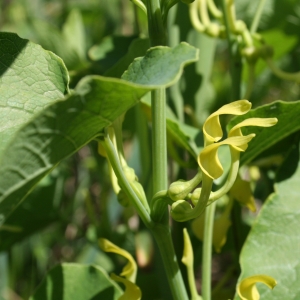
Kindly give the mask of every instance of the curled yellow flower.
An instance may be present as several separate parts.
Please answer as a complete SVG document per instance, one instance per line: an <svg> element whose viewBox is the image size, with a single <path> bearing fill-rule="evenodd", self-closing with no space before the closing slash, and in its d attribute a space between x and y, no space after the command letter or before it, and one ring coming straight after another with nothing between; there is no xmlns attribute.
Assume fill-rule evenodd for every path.
<svg viewBox="0 0 300 300"><path fill-rule="evenodd" d="M111 277L114 281L123 283L125 286L125 290L124 294L117 300L140 300L142 296L141 290L140 289L137 285L126 279L117 275L113 273L112 272Z"/></svg>
<svg viewBox="0 0 300 300"><path fill-rule="evenodd" d="M120 275L125 277L132 282L135 282L136 278L137 270L137 265L130 253L123 249L110 242L109 240L102 238L100 239L99 240L99 245L102 250L106 252L112 252L120 255L124 257L128 260L128 262L123 269L121 274Z"/></svg>
<svg viewBox="0 0 300 300"><path fill-rule="evenodd" d="M106 252L112 252L120 255L128 259L128 262L123 269L120 275L126 277L124 278L119 276L115 274L111 274L111 278L117 282L121 282L125 285L125 289L124 294L117 300L140 300L142 296L141 290L135 283L137 271L137 266L135 261L131 255L125 250L120 248L106 239L102 238L99 241L99 245L102 250Z"/></svg>
<svg viewBox="0 0 300 300"><path fill-rule="evenodd" d="M251 135L244 136L232 137L228 138L221 142L217 143L211 144L203 149L203 151L199 154L198 158L198 162L200 167L205 174L212 179L216 179L220 177L223 173L223 168L219 160L217 153L219 147L223 145L229 145L235 150L239 152L244 151L248 144L256 134L249 134Z"/></svg>
<svg viewBox="0 0 300 300"><path fill-rule="evenodd" d="M248 118L250 119L246 119L234 126L228 133L228 137L239 136L243 136L242 132L241 131L241 127L252 126L266 127L270 127L274 125L278 122L278 119L276 118ZM245 151L247 147L243 149L243 145L241 148Z"/></svg>
<svg viewBox="0 0 300 300"><path fill-rule="evenodd" d="M245 278L241 281L238 286L237 289L238 294L241 299L242 300L257 300L261 299L259 293L255 284L258 282L264 283L266 285L271 289L273 289L277 284L276 280L273 278L269 276L265 275L256 275Z"/></svg>
<svg viewBox="0 0 300 300"><path fill-rule="evenodd" d="M208 145L214 142L218 142L223 136L223 132L221 126L219 118L219 116L224 114L237 115L242 115L246 113L251 109L251 105L253 105L247 100L239 100L223 106L215 112L210 115L206 120L203 126L203 131L205 143L205 145Z"/></svg>

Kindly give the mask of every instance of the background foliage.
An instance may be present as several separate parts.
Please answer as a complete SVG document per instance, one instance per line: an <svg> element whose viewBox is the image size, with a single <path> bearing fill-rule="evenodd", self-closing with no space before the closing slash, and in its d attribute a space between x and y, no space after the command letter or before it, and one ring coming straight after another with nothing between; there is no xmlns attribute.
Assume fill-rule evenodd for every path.
<svg viewBox="0 0 300 300"><path fill-rule="evenodd" d="M31 42L21 42L17 47L27 49L22 60L11 58L13 74L0 64L0 102L8 100L19 104L9 113L1 108L0 116L1 140L0 150L6 151L8 159L2 162L0 183L5 187L8 176L5 167L17 164L19 158L26 154L16 152L15 157L8 155L12 148L4 149L17 130L40 111L66 94L69 88L74 92L65 102L58 102L43 112L37 120L37 129L52 121L51 116L71 108L80 111L72 126L77 148L69 144L63 147L65 153L58 151L47 165L48 171L65 157L54 170L38 183L42 173L32 180L31 187L36 186L31 194L10 213L13 202L26 196L22 190L18 190L1 203L0 238L0 299L28 299L49 271L59 263L91 264L101 267L91 274L82 266L82 276L94 276L105 281L102 271L119 273L125 263L119 257L102 252L98 246L98 237L105 237L134 255L139 265L138 284L142 290L144 299L171 299L160 258L152 238L132 208L120 206L110 184L108 167L104 158L98 155L95 140L83 147L94 135L87 137L82 141L79 133L89 126L97 131L95 119L83 124L85 118L81 97L94 98L87 92L87 86L101 85L90 77L77 85L84 75L93 74L119 78L135 58L144 55L149 47L147 36L147 21L145 15L128 0L66 0L62 1L30 0L2 0L0 11L0 32L14 32L54 53L47 52ZM290 299L297 299L299 292L294 279L299 273L299 260L295 251L299 238L297 234L299 174L298 164L299 158L299 83L279 79L272 73L262 59L255 68L256 80L250 99L256 109L243 117L277 115L279 124L252 141L248 150L242 157L244 178L250 180L257 207L263 207L258 217L235 202L231 218L232 224L227 235L227 241L221 252L213 255L213 297L218 300L233 298L242 267L241 278L256 273L267 273L278 280L278 284L293 290ZM190 179L198 168L194 158L202 146L201 127L207 116L222 105L230 101L230 81L227 43L223 40L216 40L196 32L189 22L187 5L180 3L170 13L168 25L170 46L175 46L180 42L185 41L200 49L199 61L186 67L181 80L168 90L169 107L167 121L168 137L170 182L180 178ZM265 6L258 31L274 49L274 58L277 65L289 72L297 72L300 68L300 43L299 39L300 5L298 1L268 0ZM135 169L147 193L151 193L150 150L149 102L146 95L140 104L130 108L147 91L142 87L140 92L128 107L117 107L125 112L129 108L124 121L124 147L128 164ZM236 0L237 16L250 26L258 1ZM201 289L201 241L191 235L195 258L195 273L199 290ZM173 222L173 237L177 255L182 257L182 228L190 225ZM44 144L34 138L33 129L29 126L25 137L14 137L14 148L31 138L36 149L44 150ZM39 59L29 73L21 73L22 62L31 63L35 58L35 51L43 52L44 60ZM277 286L274 291L264 290L263 299L283 299L286 292ZM51 68L42 79L36 72L48 63ZM242 92L246 89L248 78L246 64L243 71ZM1 61L5 56L3 33L0 33ZM16 95L9 95L1 87L9 83ZM19 108L21 96L30 101L24 110ZM66 120L63 113L57 121L63 129ZM279 262L286 260L291 266L288 271ZM229 127L242 120L240 116L230 122ZM124 94L123 89L131 89L129 85L120 89L120 96ZM19 120L8 128L7 124L14 119ZM54 139L53 146L62 147ZM217 211L222 212L222 200ZM71 77L68 87L67 71ZM276 244L276 252L269 247ZM241 252L241 266L237 259ZM65 272L72 272L67 265ZM269 272L272 265L274 275ZM10 47L7 53L14 53ZM94 102L90 107L97 108Z"/></svg>

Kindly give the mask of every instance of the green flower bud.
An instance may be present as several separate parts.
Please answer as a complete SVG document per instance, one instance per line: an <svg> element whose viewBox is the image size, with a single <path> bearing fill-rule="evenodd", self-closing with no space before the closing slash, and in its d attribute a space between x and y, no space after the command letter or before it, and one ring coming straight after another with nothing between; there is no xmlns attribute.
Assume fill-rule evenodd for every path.
<svg viewBox="0 0 300 300"><path fill-rule="evenodd" d="M186 198L190 192L198 186L202 179L202 173L200 169L195 176L195 177L188 181L180 180L173 182L170 186L168 190L168 194L170 198L174 201L181 200Z"/></svg>
<svg viewBox="0 0 300 300"><path fill-rule="evenodd" d="M242 56L244 56L248 62L249 63L254 65L260 56L260 51L254 47L245 47L247 48L243 48L241 52Z"/></svg>
<svg viewBox="0 0 300 300"><path fill-rule="evenodd" d="M213 37L219 37L220 31L220 26L218 24L214 23L210 23L206 29L207 34Z"/></svg>
<svg viewBox="0 0 300 300"><path fill-rule="evenodd" d="M202 189L200 188L198 188L194 190L190 198L193 204L196 205L200 197L201 191Z"/></svg>
<svg viewBox="0 0 300 300"><path fill-rule="evenodd" d="M124 168L123 166L123 171L125 175L127 180L131 183L132 182L137 181L137 175L136 177L134 169L127 166L125 166Z"/></svg>
<svg viewBox="0 0 300 300"><path fill-rule="evenodd" d="M128 207L130 203L129 199L125 193L121 190L120 190L117 196L117 199L120 205L122 205L124 207Z"/></svg>
<svg viewBox="0 0 300 300"><path fill-rule="evenodd" d="M169 197L174 201L181 200L185 198L188 194L190 191L190 183L189 181L179 180L177 181L172 183L169 188L168 193Z"/></svg>
<svg viewBox="0 0 300 300"><path fill-rule="evenodd" d="M259 52L261 56L261 57L266 58L272 58L274 54L274 50L273 47L269 46L270 45L266 45L264 46L260 48L259 47Z"/></svg>
<svg viewBox="0 0 300 300"><path fill-rule="evenodd" d="M132 188L140 200L143 204L146 209L148 208L148 204L147 200L143 187L139 182L135 181L131 182L130 183L130 184Z"/></svg>
<svg viewBox="0 0 300 300"><path fill-rule="evenodd" d="M192 207L187 201L183 200L179 200L174 203L173 204L171 208L171 216L172 216L174 220L179 221L179 222L186 221L186 214L190 212L192 209Z"/></svg>

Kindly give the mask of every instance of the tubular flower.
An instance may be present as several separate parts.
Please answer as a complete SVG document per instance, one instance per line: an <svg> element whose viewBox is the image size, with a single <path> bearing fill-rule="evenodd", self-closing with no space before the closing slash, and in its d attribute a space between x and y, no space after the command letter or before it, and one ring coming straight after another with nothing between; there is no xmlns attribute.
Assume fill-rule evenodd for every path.
<svg viewBox="0 0 300 300"><path fill-rule="evenodd" d="M256 275L245 278L241 281L238 286L237 289L238 294L241 299L242 300L257 300L261 299L259 293L255 284L258 282L264 283L266 285L270 288L273 289L277 284L276 280L273 278L269 276L265 275Z"/></svg>
<svg viewBox="0 0 300 300"><path fill-rule="evenodd" d="M220 124L219 117L222 114L226 114L241 115L247 113L251 107L251 103L246 100L239 100L223 106L218 110L209 116L204 124L203 129L205 143L205 147L198 157L198 163L203 172L212 179L216 179L222 175L223 169L218 158L217 152L219 147L226 144L230 146L231 156L239 159L239 152L246 151L248 144L255 135L251 134L244 136L241 131L241 127L250 126L270 127L277 123L277 118L250 118L243 121L233 127L228 134L228 138L221 142L217 142L223 137L223 132Z"/></svg>
<svg viewBox="0 0 300 300"><path fill-rule="evenodd" d="M198 161L199 165L203 172L205 174L212 179L216 179L220 177L223 173L223 168L219 160L217 153L219 147L223 145L228 145L237 152L245 151L249 142L250 142L254 136L255 138L255 134L251 134L247 136L230 137L221 142L212 144L204 148L202 152L198 155Z"/></svg>
<svg viewBox="0 0 300 300"><path fill-rule="evenodd" d="M235 182L230 190L229 194L236 200L240 202L240 203L244 205L253 212L257 211L256 210L255 202L252 193L249 181L242 180L239 174L238 175Z"/></svg>
<svg viewBox="0 0 300 300"><path fill-rule="evenodd" d="M252 104L247 100L239 100L223 106L215 112L210 115L206 120L203 126L203 131L205 143L205 147L206 146L215 142L217 142L223 137L223 133L220 122L219 117L219 116L224 114L237 115L242 115L248 112L251 108Z"/></svg>
<svg viewBox="0 0 300 300"><path fill-rule="evenodd" d="M99 241L99 245L102 250L106 252L112 252L120 255L126 258L128 262L125 266L122 271L121 276L115 275L117 274L112 274L111 277L115 281L123 283L125 286L125 291L123 295L118 300L140 300L142 295L139 287L135 283L137 271L137 265L130 253L125 250L120 248L106 239L102 238Z"/></svg>

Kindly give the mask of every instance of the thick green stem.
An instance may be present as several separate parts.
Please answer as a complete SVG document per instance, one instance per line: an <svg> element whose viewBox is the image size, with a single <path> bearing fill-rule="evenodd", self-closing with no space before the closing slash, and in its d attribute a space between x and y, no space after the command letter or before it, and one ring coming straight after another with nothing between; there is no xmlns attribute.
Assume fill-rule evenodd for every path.
<svg viewBox="0 0 300 300"><path fill-rule="evenodd" d="M160 4L160 0L147 0L147 7L148 25L148 29L151 46L153 47L155 46L166 45L166 37L165 28L163 24L161 9Z"/></svg>
<svg viewBox="0 0 300 300"><path fill-rule="evenodd" d="M154 236L161 254L170 287L172 292L173 300L188 300L188 296L186 291L181 273L178 264L177 257L176 257L171 237L170 229L168 225L157 224L152 230Z"/></svg>
<svg viewBox="0 0 300 300"><path fill-rule="evenodd" d="M168 185L167 174L167 161L166 126L166 108L165 93L165 89L159 89L154 91L153 91L151 95L152 97L151 101L152 105L151 107L152 111L152 126L153 134L152 138L153 160L153 194L154 194L162 190L166 190Z"/></svg>
<svg viewBox="0 0 300 300"><path fill-rule="evenodd" d="M205 214L205 225L204 229L203 248L203 252L202 259L203 263L202 268L202 292L203 300L210 300L211 298L211 274L212 252L212 248L213 228L213 224L216 205L216 201L209 206L207 208Z"/></svg>
<svg viewBox="0 0 300 300"><path fill-rule="evenodd" d="M241 56L239 52L238 45L238 43L234 34L230 29L230 20L231 20L226 4L227 6L227 2L228 1L224 0L222 2L223 11L227 37L229 46L230 68L230 72L232 84L231 93L231 101L235 101L240 99L240 97L241 91L240 86L242 71L242 65Z"/></svg>
<svg viewBox="0 0 300 300"><path fill-rule="evenodd" d="M152 127L153 133L152 131L153 185L153 194L167 189L168 185L167 168L167 151L166 128L166 108L165 89L159 89L151 92ZM188 298L175 253L168 223L168 211L165 207L159 214L163 217L161 223L156 223L155 227L151 229L160 250L172 294L174 299L183 300L187 300ZM166 34L163 22L160 4L160 0L147 0L146 2L148 21L148 27L150 42L152 47L157 46L166 46Z"/></svg>

